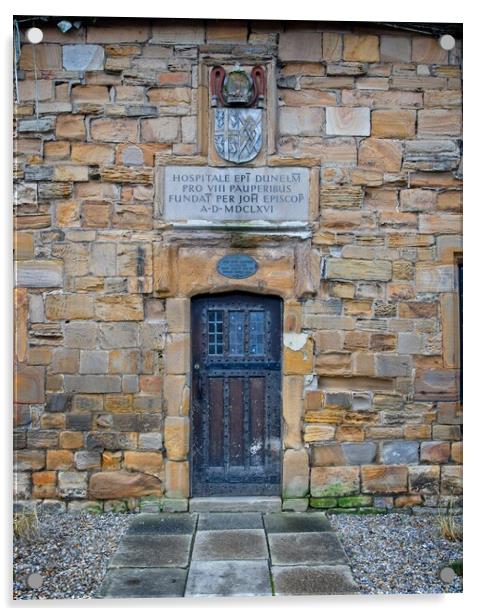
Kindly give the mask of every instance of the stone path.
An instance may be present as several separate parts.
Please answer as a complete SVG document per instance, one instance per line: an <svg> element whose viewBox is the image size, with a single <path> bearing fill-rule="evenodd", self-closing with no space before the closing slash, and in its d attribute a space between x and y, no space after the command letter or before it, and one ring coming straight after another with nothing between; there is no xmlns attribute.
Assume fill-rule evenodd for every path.
<svg viewBox="0 0 482 616"><path fill-rule="evenodd" d="M293 595L351 594L358 591L342 546L323 513L167 513L163 514L140 514L136 516L123 537L117 551L110 562L98 596L120 598L250 596Z"/></svg>

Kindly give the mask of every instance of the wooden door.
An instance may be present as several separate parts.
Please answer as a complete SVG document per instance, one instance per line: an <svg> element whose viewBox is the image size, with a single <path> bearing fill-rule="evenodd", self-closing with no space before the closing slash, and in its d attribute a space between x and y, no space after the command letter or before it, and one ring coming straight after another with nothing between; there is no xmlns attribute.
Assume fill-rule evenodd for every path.
<svg viewBox="0 0 482 616"><path fill-rule="evenodd" d="M192 458L191 487L193 496L212 495L280 495L281 373L281 318L282 306L279 298L238 293L195 297L192 302L192 407L191 444Z"/></svg>

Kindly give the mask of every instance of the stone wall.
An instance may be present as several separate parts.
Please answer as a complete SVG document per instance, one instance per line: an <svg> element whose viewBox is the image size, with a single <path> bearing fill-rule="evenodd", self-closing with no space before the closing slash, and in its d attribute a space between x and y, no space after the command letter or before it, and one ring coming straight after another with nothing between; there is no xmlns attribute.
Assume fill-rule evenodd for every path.
<svg viewBox="0 0 482 616"><path fill-rule="evenodd" d="M304 346L284 347L284 493L287 508L311 506L325 508L418 507L460 502L462 460L459 367L457 262L462 251L461 78L461 41L451 53L441 49L436 38L361 26L345 31L322 23L196 22L101 20L64 35L52 24L43 25L44 41L35 48L24 42L19 64L14 143L15 212L16 320L14 438L15 498L68 508L99 507L185 508L189 490L189 298L197 292L227 290L215 276L202 278L217 252L250 249L266 262L266 276L258 279L257 290L275 292L285 299L285 334L300 336ZM209 150L207 90L202 78L206 60L223 62L227 58L271 62L273 87L269 94L268 163L309 165L316 202L309 245L282 237L272 244L255 235L242 241L226 233L178 237L156 213L156 166L165 159L174 164L196 164Z"/></svg>

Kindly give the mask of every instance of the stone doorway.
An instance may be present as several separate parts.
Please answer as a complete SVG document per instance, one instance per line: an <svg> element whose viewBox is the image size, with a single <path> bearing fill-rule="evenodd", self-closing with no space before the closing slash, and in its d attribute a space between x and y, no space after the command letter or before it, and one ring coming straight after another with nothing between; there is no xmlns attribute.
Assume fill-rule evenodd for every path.
<svg viewBox="0 0 482 616"><path fill-rule="evenodd" d="M199 296L192 299L191 310L192 351L191 436L191 496L235 496L280 495L281 439L281 356L282 302L278 297L233 292L213 295Z"/></svg>

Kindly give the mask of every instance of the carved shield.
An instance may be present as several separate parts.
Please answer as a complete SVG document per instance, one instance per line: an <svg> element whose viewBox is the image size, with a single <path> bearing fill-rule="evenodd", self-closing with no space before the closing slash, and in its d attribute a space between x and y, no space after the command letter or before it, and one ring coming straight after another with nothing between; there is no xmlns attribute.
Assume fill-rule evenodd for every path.
<svg viewBox="0 0 482 616"><path fill-rule="evenodd" d="M215 108L214 146L219 156L228 161L236 163L242 163L254 159L261 150L263 138L262 125L262 109L244 108L225 108Z"/></svg>

